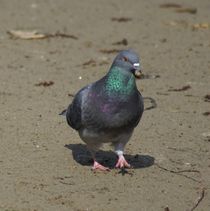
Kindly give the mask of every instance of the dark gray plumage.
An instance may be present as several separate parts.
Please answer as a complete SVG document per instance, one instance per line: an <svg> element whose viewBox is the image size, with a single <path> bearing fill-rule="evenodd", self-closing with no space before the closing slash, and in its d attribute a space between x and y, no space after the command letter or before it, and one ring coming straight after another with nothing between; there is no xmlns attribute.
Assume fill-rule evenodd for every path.
<svg viewBox="0 0 210 211"><path fill-rule="evenodd" d="M125 159L123 155L125 145L129 140L135 127L136 127L140 120L144 110L143 99L136 86L135 77L139 77L140 63L138 55L133 50L123 50L117 55L108 73L101 79L81 89L76 95L66 111L66 118L68 123L73 129L77 130L81 138L87 145L93 157L94 161L93 169L107 170L107 168L98 163L95 159L95 153L103 143L111 142L114 146L116 152L119 158L116 167L128 167L130 166Z"/></svg>

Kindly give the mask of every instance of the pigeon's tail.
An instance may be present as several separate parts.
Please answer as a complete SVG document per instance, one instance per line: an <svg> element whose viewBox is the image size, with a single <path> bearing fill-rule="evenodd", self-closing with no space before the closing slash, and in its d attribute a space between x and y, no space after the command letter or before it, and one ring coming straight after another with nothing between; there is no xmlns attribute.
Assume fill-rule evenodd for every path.
<svg viewBox="0 0 210 211"><path fill-rule="evenodd" d="M66 116L67 110L66 108L65 110L64 110L60 113L59 114L59 115Z"/></svg>

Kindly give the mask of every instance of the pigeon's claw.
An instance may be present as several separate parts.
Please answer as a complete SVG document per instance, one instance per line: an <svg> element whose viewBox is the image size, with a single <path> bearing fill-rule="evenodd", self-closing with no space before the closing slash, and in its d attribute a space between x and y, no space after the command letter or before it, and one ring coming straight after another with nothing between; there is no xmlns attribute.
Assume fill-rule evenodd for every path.
<svg viewBox="0 0 210 211"><path fill-rule="evenodd" d="M92 168L92 170L96 171L95 170L105 171L109 171L110 169L106 167L105 167L96 161L94 159L94 164Z"/></svg>
<svg viewBox="0 0 210 211"><path fill-rule="evenodd" d="M124 168L124 167L128 168L132 167L130 165L125 159L123 155L120 155L117 163L115 167L118 168Z"/></svg>

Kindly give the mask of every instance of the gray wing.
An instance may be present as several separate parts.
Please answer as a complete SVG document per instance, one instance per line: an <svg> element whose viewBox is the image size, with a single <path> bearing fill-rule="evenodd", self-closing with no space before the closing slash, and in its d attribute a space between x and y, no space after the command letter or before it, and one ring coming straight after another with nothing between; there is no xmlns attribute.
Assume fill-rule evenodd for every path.
<svg viewBox="0 0 210 211"><path fill-rule="evenodd" d="M87 92L89 88L89 86L85 86L87 87L82 88L76 95L73 101L69 106L66 112L66 118L68 123L73 129L78 130L82 127L82 98L86 91Z"/></svg>
<svg viewBox="0 0 210 211"><path fill-rule="evenodd" d="M143 98L140 92L138 90L139 97L139 101L138 105L139 107L137 109L136 117L134 121L135 121L134 127L136 127L138 124L141 118L144 111L144 103Z"/></svg>

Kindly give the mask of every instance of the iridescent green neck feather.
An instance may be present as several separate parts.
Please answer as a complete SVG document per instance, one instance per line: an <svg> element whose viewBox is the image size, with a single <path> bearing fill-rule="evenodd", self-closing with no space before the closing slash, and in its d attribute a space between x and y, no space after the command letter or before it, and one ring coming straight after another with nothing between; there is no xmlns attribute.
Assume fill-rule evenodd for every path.
<svg viewBox="0 0 210 211"><path fill-rule="evenodd" d="M105 84L105 89L108 95L114 95L118 94L122 96L123 95L128 95L132 94L136 87L135 78L132 73L127 72L119 67L113 67L110 71L107 76L107 80Z"/></svg>

